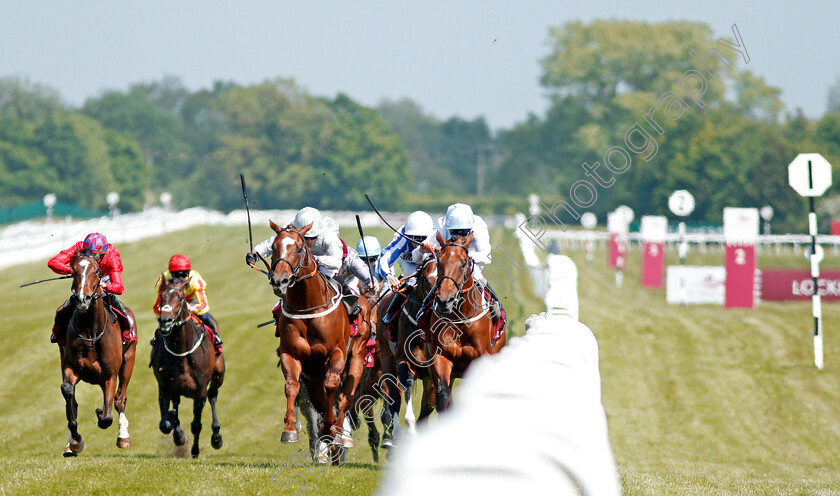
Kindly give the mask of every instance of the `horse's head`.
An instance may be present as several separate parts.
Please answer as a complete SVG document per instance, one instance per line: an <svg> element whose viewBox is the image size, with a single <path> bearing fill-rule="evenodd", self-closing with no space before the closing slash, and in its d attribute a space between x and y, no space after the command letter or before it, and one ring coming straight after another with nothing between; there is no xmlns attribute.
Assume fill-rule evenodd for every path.
<svg viewBox="0 0 840 496"><path fill-rule="evenodd" d="M102 296L102 290L100 287L101 273L99 265L102 256L102 252L94 252L94 253L77 250L74 255L74 260L72 268L73 280L73 297L76 302L76 309L81 312L86 312L94 301Z"/></svg>
<svg viewBox="0 0 840 496"><path fill-rule="evenodd" d="M474 238L473 233L450 242L446 242L438 232L437 239L442 248L437 258L437 272L438 292L435 303L442 313L452 313L463 291L470 288L472 283L472 259L469 255L468 248Z"/></svg>
<svg viewBox="0 0 840 496"><path fill-rule="evenodd" d="M274 290L275 294L282 297L298 278L302 268L307 266L309 258L309 250L304 236L312 227L312 223L299 229L291 225L282 228L270 221L271 228L277 233L272 246L271 266L269 272L269 280Z"/></svg>
<svg viewBox="0 0 840 496"><path fill-rule="evenodd" d="M429 257L419 269L418 288L419 296L424 297L434 286L437 280L437 259L433 257Z"/></svg>
<svg viewBox="0 0 840 496"><path fill-rule="evenodd" d="M189 318L189 309L186 301L185 290L188 281L181 279L168 280L162 275L162 281L160 289L160 305L158 309L160 313L158 320L161 334L168 335L176 325L182 324Z"/></svg>

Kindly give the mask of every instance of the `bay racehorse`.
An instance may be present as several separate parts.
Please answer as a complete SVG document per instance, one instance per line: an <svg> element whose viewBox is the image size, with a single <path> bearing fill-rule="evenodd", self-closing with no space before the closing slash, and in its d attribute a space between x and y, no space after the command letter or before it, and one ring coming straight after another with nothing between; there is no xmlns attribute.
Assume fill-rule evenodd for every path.
<svg viewBox="0 0 840 496"><path fill-rule="evenodd" d="M452 380L461 377L471 362L482 355L496 353L506 344L505 333L495 342L493 338L493 324L489 306L485 301L484 292L473 278L473 261L468 252L468 246L473 242L473 233L447 243L438 232L437 239L441 249L437 257L437 292L433 300L429 322L431 339L430 348L436 356L431 366L431 374L437 397L437 411L443 411L450 404Z"/></svg>
<svg viewBox="0 0 840 496"><path fill-rule="evenodd" d="M158 428L165 434L172 432L175 444L180 447L186 443L186 436L181 428L178 413L181 396L193 399L193 421L190 428L194 437L191 452L193 457L199 456L199 438L202 428L201 417L205 403L209 398L212 414L212 427L211 446L218 450L223 444L216 406L218 391L224 381L225 367L224 354L215 355L212 337L199 317L189 310L185 294L188 279L167 280L162 274L160 290L160 315L158 319L160 335L152 363L153 369L158 385L161 420ZM171 402L173 410L168 410Z"/></svg>
<svg viewBox="0 0 840 496"><path fill-rule="evenodd" d="M342 291L321 274L304 238L312 224L299 229L290 225L282 228L270 220L269 225L275 232L269 269L269 281L275 293L282 298L275 312L276 322L276 334L280 339L280 363L285 379L286 411L281 443L298 442L294 406L303 380L312 405L323 418L318 447L318 461L326 461L326 451L330 447L332 463L338 464L342 453L341 437L344 420L360 380L364 364L364 349L371 329L366 323L370 308L365 298L359 299L362 310L358 335L353 332L346 307L342 302ZM338 402L338 416L333 407L343 373L347 373L344 387Z"/></svg>
<svg viewBox="0 0 840 496"><path fill-rule="evenodd" d="M392 370L398 374L400 387L403 391L406 406L405 419L409 434L416 434L416 421L425 419L434 411L435 401L435 392L431 380L430 369L431 361L427 359L428 350L423 341L424 332L418 328L418 323L415 317L428 293L434 287L437 276L437 260L431 256L418 269L413 277L417 278L416 287L403 306L396 322L396 341L395 345L386 338L383 342L392 350L393 363ZM412 400L413 385L416 378L423 380L423 390L419 417L415 416ZM392 417L399 419L399 395L394 403L389 403L392 407ZM386 335L384 330L380 333Z"/></svg>
<svg viewBox="0 0 840 496"><path fill-rule="evenodd" d="M65 457L75 456L84 449L84 441L78 431L77 417L78 407L75 397L75 386L80 381L100 385L104 398L103 408L96 408L99 428L106 429L113 423L112 406L119 412L117 447L124 448L130 447L130 439L125 411L127 399L127 387L133 371L135 357L136 341L123 343L121 329L113 310L103 301L104 293L100 283L101 275L99 264L102 255L76 251L72 265L73 283L73 294L71 298L75 300L75 310L67 325L65 345L60 347L63 380L61 390L66 403L66 414L69 430L68 440L64 452ZM134 317L126 306L126 312Z"/></svg>

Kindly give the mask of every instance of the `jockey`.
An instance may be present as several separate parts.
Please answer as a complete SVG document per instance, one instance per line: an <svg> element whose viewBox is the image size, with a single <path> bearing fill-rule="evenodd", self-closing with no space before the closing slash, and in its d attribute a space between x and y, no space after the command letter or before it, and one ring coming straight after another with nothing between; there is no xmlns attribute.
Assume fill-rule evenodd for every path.
<svg viewBox="0 0 840 496"><path fill-rule="evenodd" d="M55 272L62 275L71 274L76 252L95 253L101 254L99 265L102 276L100 284L108 298L106 304L110 299L110 304L116 311L122 332L123 343L137 340L135 322L130 314L116 296L125 292L122 277L123 267L118 249L113 245L108 243L104 235L95 232L87 235L85 239L60 252L48 261L48 267ZM75 299L71 297L56 309L55 320L50 341L61 345L65 343L66 327L75 309Z"/></svg>
<svg viewBox="0 0 840 496"><path fill-rule="evenodd" d="M407 294L397 293L400 285L392 267L394 263L398 262L402 270L403 275L410 275L416 273L421 264L413 261L412 256L412 250L435 232L433 220L426 212L416 211L409 215L404 226L400 228L391 241L385 248L379 258L376 266L378 275L387 281L391 290L397 294L392 300L383 318L383 323L389 325L417 284L417 277L412 277L406 281Z"/></svg>
<svg viewBox="0 0 840 496"><path fill-rule="evenodd" d="M490 307L494 325L498 322L501 315L501 304L498 297L483 276L482 270L492 262L491 246L487 224L480 216L474 215L470 205L457 203L448 207L446 215L438 219L435 231L412 252L412 260L419 264L438 249L436 234L440 233L445 241L454 241L473 233L473 240L467 248L469 255L473 261L473 278L479 285L482 291L487 290L492 298ZM425 302L418 315L418 321L426 307ZM426 298L428 302L434 291L430 291Z"/></svg>
<svg viewBox="0 0 840 496"><path fill-rule="evenodd" d="M334 220L323 217L317 209L310 207L305 207L298 211L291 225L299 229L311 224L311 228L304 236L311 254L317 263L318 269L323 275L340 283L344 301L347 305L349 318L352 322L361 310L357 302L358 296L352 292L343 278L338 275L341 268L349 254L345 256L345 245L338 235L338 227ZM274 235L255 246L253 251L246 255L246 264L251 265L257 262L256 252L264 258L270 258L273 250ZM371 284L370 276L352 266L348 266L354 274L366 285Z"/></svg>
<svg viewBox="0 0 840 496"><path fill-rule="evenodd" d="M356 249L352 252L356 253L356 258L361 265L361 272L367 275L369 280L372 272L374 280L378 283L382 280L374 268L381 253L381 247L379 241L374 236L366 236L357 242ZM364 286L357 276L348 277L348 284L351 288L358 289L360 293L364 291ZM345 266L349 269L350 263L355 264L355 260L351 262L346 259ZM354 272L359 272L358 267ZM350 255L346 258L349 259Z"/></svg>
<svg viewBox="0 0 840 496"><path fill-rule="evenodd" d="M177 279L189 281L184 291L189 310L197 315L202 321L207 326L213 331L214 345L217 355L222 354L222 346L223 342L220 336L217 322L209 311L209 305L206 293L207 284L199 273L191 268L190 260L186 255L178 254L170 258L167 271L158 278L155 285L155 293L157 297L153 309L156 316L160 317L160 289L163 284L163 278L170 280ZM159 330L156 330L154 338L150 342L153 348L152 354L156 346Z"/></svg>

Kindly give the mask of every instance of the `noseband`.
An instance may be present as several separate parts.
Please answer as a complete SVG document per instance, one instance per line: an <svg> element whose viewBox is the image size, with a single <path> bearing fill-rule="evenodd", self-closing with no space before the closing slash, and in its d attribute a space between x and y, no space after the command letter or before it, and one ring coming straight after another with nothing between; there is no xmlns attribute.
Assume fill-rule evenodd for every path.
<svg viewBox="0 0 840 496"><path fill-rule="evenodd" d="M442 281L446 279L451 280L458 290L459 295L463 293L468 280L467 273L472 273L474 261L469 256L468 248L463 245L455 243L451 243L444 246L444 248L451 246L455 246L464 249L467 253L467 259L469 262L466 267L464 267L460 283L452 277L448 275L444 275L437 278L437 286L439 287ZM466 289L467 291L472 288L472 284ZM472 277L468 279L472 282Z"/></svg>
<svg viewBox="0 0 840 496"><path fill-rule="evenodd" d="M280 262L285 262L292 270L292 275L290 279L289 287L292 287L296 282L307 279L313 275L315 271L311 273L299 276L299 274L303 267L308 266L308 263L303 263L310 258L309 251L306 246L306 241L302 234L296 230L287 227L280 232L287 232L296 234L301 239L302 245L297 251L298 257L298 262L296 266L289 260L282 257L278 258L273 262L268 274L269 281L273 281L275 270Z"/></svg>
<svg viewBox="0 0 840 496"><path fill-rule="evenodd" d="M166 293L178 292L179 302L179 309L178 314L174 317L178 320L170 320L164 323L159 316L158 321L160 329L160 334L163 336L168 336L174 328L184 325L189 319L189 312L184 313L187 308L186 298L182 289L178 287L171 287L164 290L161 294ZM162 312L166 311L168 312L172 310L169 304L161 306L160 311Z"/></svg>

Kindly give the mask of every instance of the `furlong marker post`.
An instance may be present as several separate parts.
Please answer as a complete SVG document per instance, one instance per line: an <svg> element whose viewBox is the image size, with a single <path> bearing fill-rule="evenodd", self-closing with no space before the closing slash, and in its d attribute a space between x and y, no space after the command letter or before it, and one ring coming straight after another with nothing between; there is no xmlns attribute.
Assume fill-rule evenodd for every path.
<svg viewBox="0 0 840 496"><path fill-rule="evenodd" d="M822 371L824 365L821 306L818 283L819 275L819 262L822 258L822 251L816 243L817 229L818 225L815 208L815 197L821 196L832 183L831 166L826 159L817 153L798 154L788 166L789 184L802 196L809 198L809 232L811 236L811 242L809 258L811 267L811 275L813 279L812 311L814 323L813 339L814 343L814 362L816 367Z"/></svg>

